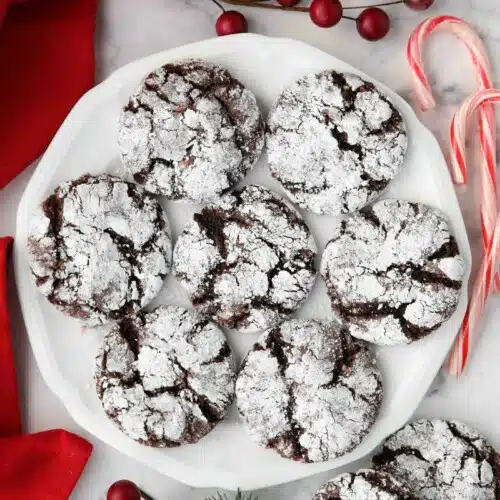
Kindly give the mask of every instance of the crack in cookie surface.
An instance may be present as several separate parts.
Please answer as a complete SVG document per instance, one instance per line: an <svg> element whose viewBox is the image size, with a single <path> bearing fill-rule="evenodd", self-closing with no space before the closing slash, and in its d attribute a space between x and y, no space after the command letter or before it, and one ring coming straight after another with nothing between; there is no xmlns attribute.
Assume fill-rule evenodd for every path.
<svg viewBox="0 0 500 500"><path fill-rule="evenodd" d="M345 322L346 327L352 335L375 343L391 345L416 341L435 330L452 315L458 304L465 267L455 239L450 233L447 220L440 212L425 205L397 200L383 200L359 213L350 216L339 225L324 251L321 266L321 274L325 281L333 309L338 312Z"/></svg>
<svg viewBox="0 0 500 500"><path fill-rule="evenodd" d="M216 65L201 60L188 60L164 65L149 74L121 112L118 128L118 140L125 168L141 184L149 191L164 195L171 199L199 202L213 201L241 180L257 161L264 143L264 124L254 95L224 69Z"/></svg>
<svg viewBox="0 0 500 500"><path fill-rule="evenodd" d="M312 500L417 500L417 497L404 485L388 474L378 471L365 469L367 470L360 470L355 473L348 473L340 475L326 483L315 495Z"/></svg>
<svg viewBox="0 0 500 500"><path fill-rule="evenodd" d="M166 215L158 201L139 187L106 174L97 176L85 175L73 181L63 183L42 204L33 217L28 242L30 265L39 290L60 310L88 325L101 324L134 313L151 301L159 292L170 269L171 261L171 245L169 225Z"/></svg>
<svg viewBox="0 0 500 500"><path fill-rule="evenodd" d="M356 447L371 428L378 414L382 399L382 382L373 354L364 343L336 330L333 326L310 320L289 320L263 334L247 355L240 369L236 384L237 405L242 419L253 439L262 446L274 449L283 457L303 462L320 462L343 455Z"/></svg>
<svg viewBox="0 0 500 500"><path fill-rule="evenodd" d="M107 414L129 437L143 444L156 447L172 447L196 442L204 436L224 418L231 404L234 394L235 368L232 352L222 332L212 323L203 318L197 313L180 307L161 306L151 313L142 313L124 320L111 328L105 337L100 351L96 359L94 376L98 395Z"/></svg>
<svg viewBox="0 0 500 500"><path fill-rule="evenodd" d="M219 203L208 206L194 216L177 241L174 251L174 274L187 291L195 308L223 326L249 332L263 330L278 323L280 319L296 310L307 297L314 283L316 272L314 261L316 254L316 246L307 226L298 213L276 194L262 186L246 186L223 197Z"/></svg>
<svg viewBox="0 0 500 500"><path fill-rule="evenodd" d="M406 426L388 438L381 451L373 459L373 463L376 468L391 474L414 490L418 498L424 500L496 500L500 495L499 483L500 477L500 456L477 432L458 421L430 420L420 420Z"/></svg>
<svg viewBox="0 0 500 500"><path fill-rule="evenodd" d="M400 169L407 147L406 129L400 114L386 97L371 83L364 81L355 75L325 71L320 73L307 75L286 88L272 108L268 116L266 141L271 174L279 180L292 199L301 207L315 213L337 215L352 212L359 209L383 191Z"/></svg>

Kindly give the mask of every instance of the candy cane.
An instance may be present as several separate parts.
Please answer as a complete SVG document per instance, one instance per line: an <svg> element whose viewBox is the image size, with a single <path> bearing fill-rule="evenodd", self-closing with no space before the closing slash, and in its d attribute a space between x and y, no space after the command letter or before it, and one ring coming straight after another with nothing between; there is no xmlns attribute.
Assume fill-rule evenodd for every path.
<svg viewBox="0 0 500 500"><path fill-rule="evenodd" d="M492 289L492 282L493 270L497 268L500 236L500 216L497 216L493 232L489 240L480 269L472 290L467 310L461 328L448 359L447 368L453 374L458 377L463 371L469 358L471 346L478 336L478 327ZM467 99L456 113L451 126L452 135L457 143L464 143L467 126L475 110L486 104L500 103L500 90L492 89L480 91Z"/></svg>
<svg viewBox="0 0 500 500"><path fill-rule="evenodd" d="M413 74L413 85L423 111L426 111L435 107L436 103L429 83L424 70L422 56L422 45L426 38L439 28L446 28L466 45L477 71L478 86L481 88L491 88L492 84L490 74L490 66L488 57L483 42L470 26L464 21L456 17L447 15L443 15L432 18L429 18L420 23L411 34L408 44L407 49L408 60Z"/></svg>
<svg viewBox="0 0 500 500"><path fill-rule="evenodd" d="M493 88L491 77L489 60L483 42L469 25L457 17L444 15L428 19L419 24L410 37L407 48L408 61L412 72L412 80L416 96L424 112L436 106L430 85L424 71L422 57L422 45L426 38L436 30L440 28L446 28L466 45L476 70L479 90ZM479 127L481 150L481 162L480 169L481 191L480 211L483 246L486 251L494 229L497 215L496 148L496 130L494 110L490 104L486 104L481 107L479 114ZM451 175L456 184L466 183L467 175L465 140L457 141L452 128L451 151ZM500 291L500 276L495 271L494 286L495 291Z"/></svg>
<svg viewBox="0 0 500 500"><path fill-rule="evenodd" d="M478 328L492 288L491 269L496 266L498 258L500 235L500 216L497 221L493 236L487 249L474 285L460 332L456 339L447 361L447 368L450 373L458 377L462 374L469 358L471 347L476 339L478 334Z"/></svg>

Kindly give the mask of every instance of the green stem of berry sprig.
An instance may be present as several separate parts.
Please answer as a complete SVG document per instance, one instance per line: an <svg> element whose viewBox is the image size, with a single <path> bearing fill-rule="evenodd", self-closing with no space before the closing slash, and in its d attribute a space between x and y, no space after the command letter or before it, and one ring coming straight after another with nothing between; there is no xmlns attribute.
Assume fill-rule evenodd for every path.
<svg viewBox="0 0 500 500"><path fill-rule="evenodd" d="M219 0L222 2L232 5L263 8L299 12L309 12L309 8L297 6L289 7L284 7L279 5L264 3L270 0ZM390 6L404 3L404 0L393 0L374 5L364 5L343 7L343 10L365 9L371 7L377 7ZM220 4L218 0L211 0L215 3L224 10L224 9ZM348 19L353 19L346 16L342 16Z"/></svg>
<svg viewBox="0 0 500 500"><path fill-rule="evenodd" d="M238 489L234 498L234 500L259 500L257 496L256 495L255 497L253 493L244 493L239 489ZM229 500L228 496L219 492L218 492L216 496L208 497L204 500Z"/></svg>

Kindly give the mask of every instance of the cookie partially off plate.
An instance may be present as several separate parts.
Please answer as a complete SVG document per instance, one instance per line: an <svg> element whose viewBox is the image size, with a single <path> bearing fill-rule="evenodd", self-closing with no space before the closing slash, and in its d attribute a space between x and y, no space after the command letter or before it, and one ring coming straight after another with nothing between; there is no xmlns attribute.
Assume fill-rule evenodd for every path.
<svg viewBox="0 0 500 500"><path fill-rule="evenodd" d="M355 473L348 473L342 474L329 481L321 488L316 493L313 500L418 500L408 487L399 482L390 475L379 471L365 469L360 470Z"/></svg>
<svg viewBox="0 0 500 500"><path fill-rule="evenodd" d="M442 363L459 328L467 303L466 288L469 271L470 253L464 225L447 167L435 138L418 120L409 105L387 87L345 63L315 48L293 40L274 39L256 35L237 35L202 42L147 57L122 68L84 96L67 118L34 173L19 207L15 252L16 276L24 318L34 353L45 381L58 396L77 423L103 441L158 471L193 486L251 490L291 481L346 465L370 453L388 436L406 423L427 391ZM92 378L94 361L103 339L103 332L89 328L82 336L78 323L55 309L37 289L30 273L26 243L31 215L40 202L47 198L59 184L87 173L125 175L117 142L117 122L121 111L145 77L157 68L173 62L192 58L208 61L225 69L255 95L262 116L266 117L283 90L307 74L316 74L326 70L352 74L375 85L387 97L403 119L409 145L399 172L384 191L383 197L424 203L445 213L465 264L464 282L455 313L433 333L410 345L374 349L384 388L384 399L374 425L355 448L347 454L323 462L301 463L283 458L274 451L257 446L246 430L234 404L225 418L196 443L172 448L153 448L140 444L124 434L108 419L96 394ZM324 280L317 279L310 294L293 316L307 319L334 320ZM320 256L340 221L339 216L319 215L299 209L319 250L315 265L319 270ZM171 223L172 241L176 242L186 225L204 206L180 203L159 197ZM163 303L193 309L186 291L171 273L158 297L148 307L148 311ZM270 175L265 153L241 183L264 186L283 197L287 196L279 182ZM226 331L226 337L239 364L261 334Z"/></svg>

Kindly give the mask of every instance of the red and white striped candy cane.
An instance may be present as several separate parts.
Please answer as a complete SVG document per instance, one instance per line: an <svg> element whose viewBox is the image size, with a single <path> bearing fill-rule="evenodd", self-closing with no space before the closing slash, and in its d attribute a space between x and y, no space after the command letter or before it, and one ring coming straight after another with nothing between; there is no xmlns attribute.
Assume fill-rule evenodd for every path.
<svg viewBox="0 0 500 500"><path fill-rule="evenodd" d="M447 361L447 368L450 373L458 378L463 372L469 358L471 348L478 335L478 328L490 294L492 289L492 278L491 268L496 266L498 259L500 236L500 217L498 217L493 236L486 251L478 274L476 278L465 316L459 334L456 339Z"/></svg>
<svg viewBox="0 0 500 500"><path fill-rule="evenodd" d="M492 87L489 60L484 45L482 41L470 25L461 19L454 16L444 15L426 19L417 26L412 33L408 42L407 49L408 60L414 77L413 82L414 89L423 111L429 110L435 107L436 103L429 83L425 73L422 56L422 49L424 41L434 32L440 28L448 30L465 44L470 54L477 71L478 86L482 89Z"/></svg>
<svg viewBox="0 0 500 500"><path fill-rule="evenodd" d="M449 371L456 376L461 375L469 358L471 346L478 336L478 327L489 296L492 290L493 270L497 268L500 236L500 216L497 215L493 232L489 240L481 266L472 290L466 314L463 321L462 326L449 356L447 366ZM451 129L457 143L464 145L467 126L475 110L487 103L491 105L500 102L500 90L492 89L487 89L478 92L467 99L456 113L452 123Z"/></svg>
<svg viewBox="0 0 500 500"><path fill-rule="evenodd" d="M421 106L424 111L433 108L436 104L427 78L424 70L422 58L422 45L426 38L438 29L443 28L452 33L466 45L476 70L479 90L493 88L491 77L489 60L483 42L470 26L458 17L444 15L428 19L419 24L410 37L407 48L408 61L412 72L412 81L416 95ZM481 150L481 164L480 168L481 190L480 210L483 245L485 251L494 231L498 209L496 171L496 130L494 110L490 104L484 104L479 111L479 127ZM455 184L464 184L467 179L467 171L465 147L465 141L457 140L452 128L451 143L451 174ZM496 272L494 285L495 291L500 291L500 277Z"/></svg>

